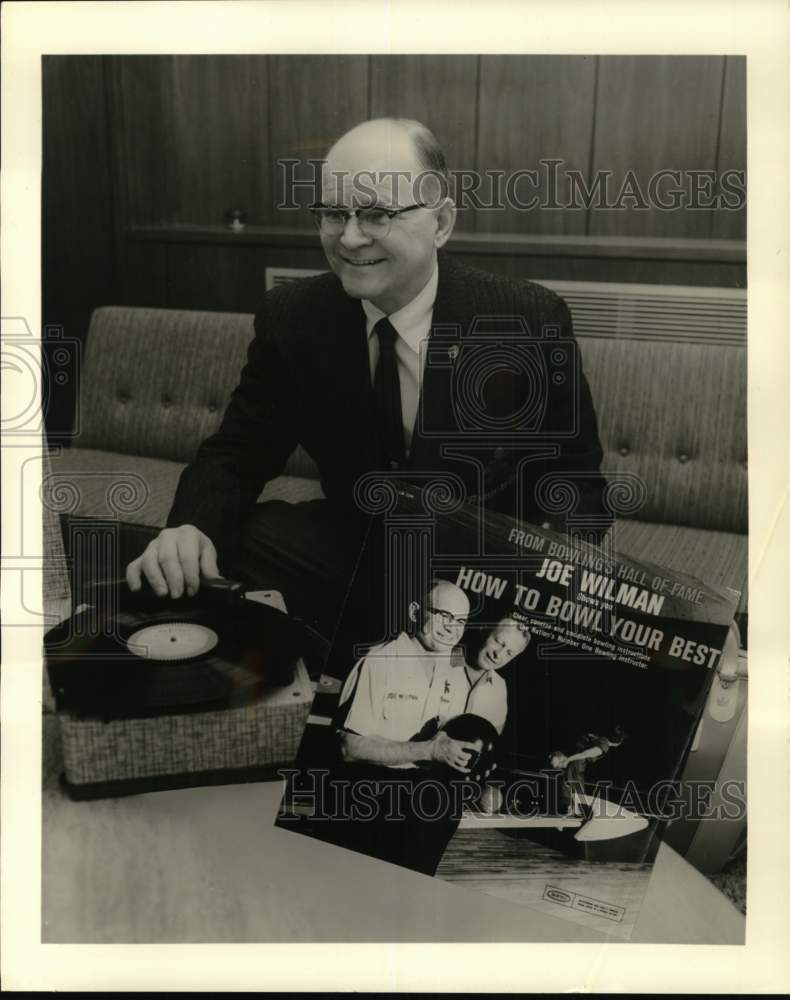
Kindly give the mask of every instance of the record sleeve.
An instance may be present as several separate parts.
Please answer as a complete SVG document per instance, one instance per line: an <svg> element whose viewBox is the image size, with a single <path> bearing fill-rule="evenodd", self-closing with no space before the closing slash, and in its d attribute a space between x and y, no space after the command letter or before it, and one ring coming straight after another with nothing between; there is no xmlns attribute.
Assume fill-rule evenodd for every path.
<svg viewBox="0 0 790 1000"><path fill-rule="evenodd" d="M628 939L636 919L657 850L669 823L705 808L704 798L681 777L717 671L737 654L736 593L617 552L616 527L595 544L458 502L438 512L423 490L391 482L389 510L371 527L292 770L288 770L278 826Z"/></svg>

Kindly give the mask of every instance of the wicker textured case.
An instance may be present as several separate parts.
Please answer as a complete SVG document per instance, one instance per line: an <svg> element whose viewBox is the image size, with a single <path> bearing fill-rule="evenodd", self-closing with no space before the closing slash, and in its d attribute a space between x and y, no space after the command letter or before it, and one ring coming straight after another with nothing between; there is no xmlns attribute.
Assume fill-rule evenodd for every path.
<svg viewBox="0 0 790 1000"><path fill-rule="evenodd" d="M163 789L276 778L277 769L293 762L313 700L313 689L305 666L300 659L295 666L292 684L269 691L250 704L225 709L150 717L103 720L79 717L63 709L58 712L64 764L63 784L73 799L109 797ZM285 611L281 594L269 591L245 596Z"/></svg>

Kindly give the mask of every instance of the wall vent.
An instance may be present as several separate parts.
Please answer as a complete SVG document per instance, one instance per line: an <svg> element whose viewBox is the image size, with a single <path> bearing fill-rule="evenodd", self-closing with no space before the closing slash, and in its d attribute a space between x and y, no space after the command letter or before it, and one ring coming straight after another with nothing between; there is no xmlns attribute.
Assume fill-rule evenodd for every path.
<svg viewBox="0 0 790 1000"><path fill-rule="evenodd" d="M579 336L587 336L676 342L681 341L735 346L745 344L747 333L747 300L745 290L689 286L668 286L644 284L583 282L546 280L538 282L551 288L563 297L571 310L575 333Z"/></svg>
<svg viewBox="0 0 790 1000"><path fill-rule="evenodd" d="M747 321L747 299L745 290L689 286L667 286L647 284L536 280L540 283L551 288L564 298L571 310L576 335L608 338L645 339L653 341L688 342L738 346L746 343ZM266 267L266 290L287 282L320 274L322 270L282 267Z"/></svg>
<svg viewBox="0 0 790 1000"><path fill-rule="evenodd" d="M266 290L268 291L282 284L308 277L315 276L325 272L323 270L302 268L278 267L266 267L265 272L265 282Z"/></svg>

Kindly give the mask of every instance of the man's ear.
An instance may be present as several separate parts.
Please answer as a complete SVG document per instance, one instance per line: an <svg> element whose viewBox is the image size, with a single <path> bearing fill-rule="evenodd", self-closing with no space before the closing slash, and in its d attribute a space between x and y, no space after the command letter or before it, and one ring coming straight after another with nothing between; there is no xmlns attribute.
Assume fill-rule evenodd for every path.
<svg viewBox="0 0 790 1000"><path fill-rule="evenodd" d="M418 621L418 617L420 606L418 602L412 601L408 607L408 615L411 622L416 624Z"/></svg>
<svg viewBox="0 0 790 1000"><path fill-rule="evenodd" d="M451 235L455 224L457 212L456 206L451 198L446 197L438 209L436 218L437 222L437 229L434 238L434 243L437 249L443 246L447 242Z"/></svg>

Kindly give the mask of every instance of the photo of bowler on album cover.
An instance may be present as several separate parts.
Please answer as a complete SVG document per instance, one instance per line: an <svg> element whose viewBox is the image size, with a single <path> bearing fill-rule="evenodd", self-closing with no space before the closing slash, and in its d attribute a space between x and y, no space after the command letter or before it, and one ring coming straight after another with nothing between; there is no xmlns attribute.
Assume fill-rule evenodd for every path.
<svg viewBox="0 0 790 1000"><path fill-rule="evenodd" d="M278 825L363 854L628 937L665 825L684 808L679 779L719 661L732 653L729 630L739 595L614 553L609 544L595 545L500 515L481 516L479 508L442 497L440 513L429 490L393 481L375 486L377 502L387 490L391 507L369 534L293 768L284 770L287 784Z"/></svg>

